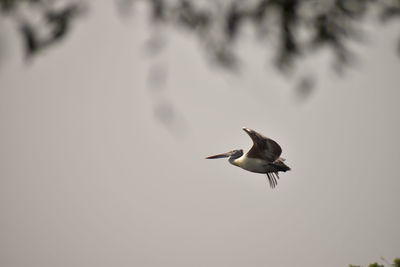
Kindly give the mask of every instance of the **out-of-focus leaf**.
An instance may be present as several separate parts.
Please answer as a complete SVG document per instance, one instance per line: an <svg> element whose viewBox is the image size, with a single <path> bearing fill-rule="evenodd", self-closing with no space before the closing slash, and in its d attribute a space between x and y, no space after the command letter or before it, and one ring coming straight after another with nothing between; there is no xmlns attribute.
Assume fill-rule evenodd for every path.
<svg viewBox="0 0 400 267"><path fill-rule="evenodd" d="M37 52L41 47L41 46L37 38L37 36L35 30L30 24L23 22L20 26L20 31L24 42L25 52L26 56L29 57Z"/></svg>
<svg viewBox="0 0 400 267"><path fill-rule="evenodd" d="M400 16L400 2L398 6L389 6L383 9L381 13L380 18L382 22L387 22L390 20L394 20L392 19L399 18Z"/></svg>
<svg viewBox="0 0 400 267"><path fill-rule="evenodd" d="M61 10L55 11L50 10L46 12L45 16L49 24L53 27L52 36L51 40L57 40L63 37L67 32L69 28L70 23L73 17L78 14L79 10L79 7L75 4L71 3L71 4L65 7Z"/></svg>
<svg viewBox="0 0 400 267"><path fill-rule="evenodd" d="M46 23L34 23L29 20L29 15L26 19L22 14L15 15L16 19L20 26L19 27L20 33L24 44L25 54L27 58L29 58L35 55L42 50L52 45L62 39L69 31L71 22L82 9L82 7L79 3L72 2L59 9L54 9L50 2L38 0L31 0L28 2L36 7L35 11L41 16ZM24 1L20 0L21 1L14 1L12 8L18 9L18 5ZM47 34L43 34L43 32L47 32Z"/></svg>

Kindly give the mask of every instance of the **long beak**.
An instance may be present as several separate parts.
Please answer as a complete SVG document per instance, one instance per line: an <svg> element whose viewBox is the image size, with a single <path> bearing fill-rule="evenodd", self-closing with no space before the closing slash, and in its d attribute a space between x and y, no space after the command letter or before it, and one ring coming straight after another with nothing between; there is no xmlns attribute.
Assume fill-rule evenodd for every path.
<svg viewBox="0 0 400 267"><path fill-rule="evenodd" d="M225 158L230 157L232 153L231 152L227 152L225 153L219 154L207 157L205 158L208 159L212 159Z"/></svg>

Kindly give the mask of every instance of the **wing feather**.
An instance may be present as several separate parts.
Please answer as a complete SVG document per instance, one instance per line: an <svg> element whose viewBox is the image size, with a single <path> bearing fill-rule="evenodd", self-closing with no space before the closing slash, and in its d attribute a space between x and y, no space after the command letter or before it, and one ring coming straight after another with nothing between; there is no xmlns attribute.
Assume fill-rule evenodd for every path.
<svg viewBox="0 0 400 267"><path fill-rule="evenodd" d="M262 158L270 162L273 162L279 158L282 152L282 150L278 143L273 140L262 135L252 130L250 133L248 132L249 135L253 141L253 145L251 149L247 152L247 156L250 158Z"/></svg>

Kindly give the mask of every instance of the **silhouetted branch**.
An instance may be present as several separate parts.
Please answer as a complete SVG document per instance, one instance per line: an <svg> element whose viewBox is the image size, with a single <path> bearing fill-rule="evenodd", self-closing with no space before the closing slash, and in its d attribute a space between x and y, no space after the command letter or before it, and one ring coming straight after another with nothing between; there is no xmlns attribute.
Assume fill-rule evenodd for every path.
<svg viewBox="0 0 400 267"><path fill-rule="evenodd" d="M390 266L395 267L400 267L400 258L395 258L393 261L393 263L389 263L387 260L382 257L381 259L386 263L388 267ZM385 265L374 262L376 263L371 263L367 266L370 267L385 267ZM354 265L350 264L349 267L363 267L359 265Z"/></svg>
<svg viewBox="0 0 400 267"><path fill-rule="evenodd" d="M276 55L277 66L282 70L292 66L306 52L315 51L315 48L326 47L335 55L338 64L343 66L350 64L352 57L352 53L349 47L349 41L360 40L362 23L365 16L377 14L382 22L400 17L400 0L334 0L330 1L308 0L281 0L227 1L195 1L183 0L177 1L154 0L145 2L149 7L152 20L173 27L180 28L192 33L204 46L209 55L222 66L228 68L235 68L238 63L237 54L233 48L235 43L240 40L242 26L247 23L262 37L266 35L279 40ZM306 33L307 39L300 38L301 33Z"/></svg>
<svg viewBox="0 0 400 267"><path fill-rule="evenodd" d="M400 0L246 0L211 0L207 1L183 0L116 0L121 10L133 6L140 1L148 6L150 20L155 25L182 29L194 35L202 45L210 58L221 66L230 69L236 69L239 64L238 56L234 48L236 43L241 40L243 24L249 25L260 38L255 39L264 43L270 40L277 40L276 55L275 61L278 68L284 71L292 66L302 57L313 53L317 48L326 47L335 57L339 65L344 66L350 64L353 54L349 46L349 41L360 41L362 34L362 24L366 16L377 16L382 23L394 21L398 22L400 17ZM14 18L18 22L21 35L25 45L26 54L29 58L42 50L64 38L69 31L71 24L83 8L77 1L59 0L0 0L0 12ZM19 11L25 6L30 7L32 13L39 12L44 24L35 23L30 20L29 16ZM43 28L47 29L47 34L41 34ZM55 5L61 3L65 5Z"/></svg>
<svg viewBox="0 0 400 267"><path fill-rule="evenodd" d="M0 8L2 13L11 17L17 24L24 44L26 57L29 58L35 55L41 51L63 39L69 31L72 22L83 9L83 6L77 2L67 1L24 0L0 0Z"/></svg>

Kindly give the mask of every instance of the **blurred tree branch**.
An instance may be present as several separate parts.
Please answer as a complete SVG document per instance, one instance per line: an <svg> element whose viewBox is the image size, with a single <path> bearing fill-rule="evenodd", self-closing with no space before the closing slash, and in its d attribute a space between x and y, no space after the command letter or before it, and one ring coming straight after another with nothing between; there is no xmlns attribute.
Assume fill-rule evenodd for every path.
<svg viewBox="0 0 400 267"><path fill-rule="evenodd" d="M392 263L387 262L383 257L382 260L384 260L388 265L389 266L396 267L400 267L400 258L395 258ZM369 267L386 267L383 265L379 264L376 262L374 263L372 263L367 266ZM358 265L354 265L350 264L349 267L362 267Z"/></svg>
<svg viewBox="0 0 400 267"><path fill-rule="evenodd" d="M246 0L206 0L202 1L188 0L115 0L121 11L129 7L134 8L136 4L140 2L147 6L153 24L182 29L194 35L214 62L227 69L236 69L239 64L238 54L234 48L243 35L243 29L245 25L253 29L257 36L257 40L264 44L267 50L267 44L273 42L277 43L275 54L275 64L282 71L289 69L302 57L312 54L320 48L325 47L335 56L338 67L347 66L351 61L353 55L348 43L353 40L360 40L362 35L362 25L366 17L376 16L383 26L390 21L400 18L400 0ZM71 24L82 10L82 6L79 1L65 0L0 0L0 10L1 14L10 16L15 20L25 47L25 54L29 58L62 39L69 33Z"/></svg>
<svg viewBox="0 0 400 267"><path fill-rule="evenodd" d="M400 0L394 0L258 0L204 1L182 0L178 1L158 0L124 0L132 2L145 2L149 7L154 24L168 25L176 28L180 28L194 34L217 63L226 68L237 68L238 61L237 54L234 50L234 46L240 39L244 25L249 26L256 32L259 41L266 43L276 39L278 44L276 48L276 66L283 71L293 66L294 62L307 54L311 54L319 48L326 47L335 55L338 68L350 64L353 55L349 47L349 42L353 40L360 40L362 33L362 24L366 16L372 16L377 15L381 22L384 23L400 17Z"/></svg>
<svg viewBox="0 0 400 267"><path fill-rule="evenodd" d="M46 48L56 43L64 38L70 30L71 23L83 9L83 6L77 2L69 1L33 0L0 0L0 10L1 14L9 17L14 21L19 32L24 45L25 55L28 59L37 54Z"/></svg>

